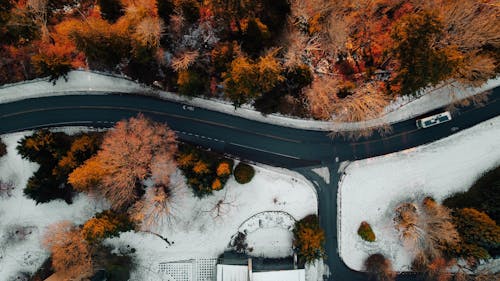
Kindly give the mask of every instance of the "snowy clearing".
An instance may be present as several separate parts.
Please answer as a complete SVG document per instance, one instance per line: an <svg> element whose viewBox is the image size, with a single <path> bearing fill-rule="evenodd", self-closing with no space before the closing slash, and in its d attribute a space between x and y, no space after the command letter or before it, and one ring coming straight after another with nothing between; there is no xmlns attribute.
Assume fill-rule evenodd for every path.
<svg viewBox="0 0 500 281"><path fill-rule="evenodd" d="M38 164L27 161L19 156L16 149L17 141L25 135L29 135L31 131L6 135L1 137L7 146L7 154L0 159L0 180L12 182L15 186L11 198L0 198L0 280L9 280L21 271L31 273L36 270L50 254L41 246L41 240L46 227L52 223L63 220L70 220L77 224L83 223L95 213L102 210L104 204L99 204L82 194L74 198L74 203L70 206L60 199L49 203L36 205L35 201L23 196L23 190L29 178L38 168ZM21 229L25 231L25 235L11 235Z"/></svg>
<svg viewBox="0 0 500 281"><path fill-rule="evenodd" d="M346 175L342 178L339 184L339 203L340 235L339 250L344 261L350 268L361 271L363 262L369 255L378 252L382 253L392 261L395 270L402 271L408 270L412 257L402 246L392 222L392 217L395 206L405 200L430 196L439 202L454 193L467 190L482 173L500 164L500 117L496 117L457 134L430 144L383 156L353 162L345 170ZM362 221L367 221L371 225L376 236L376 241L372 243L363 241L357 234L357 229Z"/></svg>
<svg viewBox="0 0 500 281"><path fill-rule="evenodd" d="M253 256L262 257L267 257L276 258L285 257L293 255L292 246L293 235L291 231L286 229L280 228L268 228L264 229L260 229L254 232L247 235L248 248L252 250L249 254Z"/></svg>
<svg viewBox="0 0 500 281"><path fill-rule="evenodd" d="M132 279L137 280L155 280L159 263L200 258L216 258L226 250L233 235L235 235L246 220L256 214L266 211L284 211L298 220L309 214L317 214L317 199L313 187L299 176L290 177L291 172L285 174L276 171L254 166L256 173L250 184L240 185L231 177L224 189L202 199L193 197L190 190L183 194L178 195L176 207L177 212L174 219L168 225L152 230L174 243L170 246L156 236L147 233L127 232L116 238L106 240L117 249L135 248L138 259L139 267ZM287 251L291 254L291 232L282 227L256 229L250 237L249 244L254 246L256 253L274 257L283 256ZM226 203L221 209L221 213L219 217L212 211L215 204L223 198ZM259 240L273 236L271 243L265 243ZM183 180L180 175L176 174L173 180Z"/></svg>
<svg viewBox="0 0 500 281"><path fill-rule="evenodd" d="M479 88L468 88L455 83L441 85L434 88L424 89L418 98L410 98L406 97L395 101L387 107L385 115L375 119L353 123L335 123L323 121L300 119L278 114L271 114L264 116L250 105L246 104L239 108L235 109L232 103L218 99L194 98L185 97L172 93L155 89L135 82L127 78L103 73L75 70L68 73L68 83L62 78L58 79L55 86L46 79L38 79L0 86L0 104L30 98L65 95L82 95L91 94L100 95L112 93L140 93L154 96L167 100L179 102L206 109L217 111L258 121L289 127L309 130L330 131L352 131L394 123L415 117L419 115L447 105L460 99L484 92L500 86L500 77L490 80Z"/></svg>

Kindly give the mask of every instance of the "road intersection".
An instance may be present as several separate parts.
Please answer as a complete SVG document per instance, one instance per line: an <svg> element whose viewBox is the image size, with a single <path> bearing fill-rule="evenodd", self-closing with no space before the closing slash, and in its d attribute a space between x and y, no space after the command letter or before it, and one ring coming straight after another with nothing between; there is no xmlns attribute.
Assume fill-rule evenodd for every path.
<svg viewBox="0 0 500 281"><path fill-rule="evenodd" d="M285 167L297 171L313 182L318 192L320 222L326 233L327 262L332 274L328 280L366 280L367 275L348 269L339 257L337 239L337 185L339 178L338 170L340 162L367 158L399 151L432 142L500 115L500 88L495 88L486 105L480 108L469 106L454 112L452 121L426 129L416 129L415 119L403 121L392 125L393 130L391 134L383 136L377 133L368 138L357 140L347 140L341 137L330 138L325 131L305 130L285 127L264 123L205 109L188 107L182 104L138 95L111 94L105 95L72 95L35 98L0 104L0 134L46 127L75 126L111 127L115 122L135 115L140 112L155 120L168 123L169 127L176 131L179 139L197 144L236 157L275 166ZM329 184L311 170L316 167L327 167L330 172ZM413 275L400 275L397 280L419 280Z"/></svg>

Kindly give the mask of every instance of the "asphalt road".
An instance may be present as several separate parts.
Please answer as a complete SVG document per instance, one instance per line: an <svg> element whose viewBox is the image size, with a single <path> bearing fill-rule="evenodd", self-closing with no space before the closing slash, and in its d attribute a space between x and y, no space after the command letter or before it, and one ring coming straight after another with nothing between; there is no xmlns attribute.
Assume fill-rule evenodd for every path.
<svg viewBox="0 0 500 281"><path fill-rule="evenodd" d="M366 275L351 270L345 266L338 254L337 239L337 200L338 164L343 161L368 158L406 149L437 140L499 115L500 111L500 88L495 88L486 106L479 108L470 106L453 113L453 120L427 129L416 129L415 119L404 121L393 125L393 132L386 136L375 134L369 138L351 141L338 137L332 139L325 132L295 129L267 124L217 112L196 108L192 111L184 109L182 104L141 96L112 94L99 96L62 96L31 99L0 105L0 134L45 127L79 125L102 127L111 127L114 122L136 115L140 112L155 120L167 123L169 127L176 131L179 139L195 143L223 153L249 160L296 170L314 182L318 191L320 222L326 233L327 238L326 247L328 257L327 262L332 273L329 280L367 280ZM331 178L329 185L310 170L316 166L329 166ZM418 280L415 275L399 275L398 280Z"/></svg>

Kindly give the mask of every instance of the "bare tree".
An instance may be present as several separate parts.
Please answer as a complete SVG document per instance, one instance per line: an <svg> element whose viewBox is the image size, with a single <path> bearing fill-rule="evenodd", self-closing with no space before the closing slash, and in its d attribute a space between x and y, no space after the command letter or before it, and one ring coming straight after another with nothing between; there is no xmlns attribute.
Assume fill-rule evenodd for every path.
<svg viewBox="0 0 500 281"><path fill-rule="evenodd" d="M338 89L341 82L338 77L321 77L319 76L314 79L310 88L305 91L306 98L310 107L311 113L314 117L320 119L327 120L331 119L334 108L334 104L337 98L336 93Z"/></svg>
<svg viewBox="0 0 500 281"><path fill-rule="evenodd" d="M235 206L234 204L235 200L227 197L227 191L225 191L223 197L218 199L216 197L215 203L211 209L205 211L203 212L210 213L213 218L216 219L220 219L225 215L229 213L231 209Z"/></svg>
<svg viewBox="0 0 500 281"><path fill-rule="evenodd" d="M49 31L47 27L47 22L48 14L47 16L48 11L47 7L48 3L48 0L27 0L27 6L33 14L34 16L35 21L40 27L42 34L42 39L47 42L49 38Z"/></svg>
<svg viewBox="0 0 500 281"><path fill-rule="evenodd" d="M479 54L476 50L468 54L457 70L455 75L455 79L465 85L469 85L471 86L478 87L485 83L489 79L495 76L496 74L495 70L496 66L496 62L494 58L485 55Z"/></svg>
<svg viewBox="0 0 500 281"><path fill-rule="evenodd" d="M373 83L365 83L356 89L355 89L353 94L342 99L338 99L333 105L333 112L335 115L335 120L343 122L357 122L370 119L374 119L380 116L380 115L388 104L389 104L390 98L381 91L376 83L372 82Z"/></svg>
<svg viewBox="0 0 500 281"><path fill-rule="evenodd" d="M407 202L400 205L396 208L394 220L395 226L400 234L400 238L405 246L414 253L416 254L414 265L417 269L424 270L434 260L442 256L442 252L446 247L456 245L460 239L457 231L451 220L450 210L443 206L437 203L432 198L427 197L419 205Z"/></svg>
<svg viewBox="0 0 500 281"><path fill-rule="evenodd" d="M169 186L161 184L157 184L155 186L147 188L146 193L143 198L135 203L129 211L132 220L136 221L138 223L140 231L152 231L159 227L171 224L176 217L176 212L179 211L176 202L182 194L181 185L177 185Z"/></svg>
<svg viewBox="0 0 500 281"><path fill-rule="evenodd" d="M186 51L179 54L172 59L172 61L171 65L174 70L174 71L178 72L184 70L186 70L195 62L199 55L199 51Z"/></svg>
<svg viewBox="0 0 500 281"><path fill-rule="evenodd" d="M160 39L165 29L162 20L158 18L154 17L145 17L136 27L135 36L143 45L148 46L155 48L159 47L160 43Z"/></svg>
<svg viewBox="0 0 500 281"><path fill-rule="evenodd" d="M500 25L497 24L500 11L500 7L491 5L486 5L479 1L471 0L455 1L440 0L436 1L423 1L420 3L425 8L431 9L438 12L441 16L445 32L445 37L437 39L444 44L451 44L455 45L462 51L469 51L476 50L488 44L497 48L500 47Z"/></svg>

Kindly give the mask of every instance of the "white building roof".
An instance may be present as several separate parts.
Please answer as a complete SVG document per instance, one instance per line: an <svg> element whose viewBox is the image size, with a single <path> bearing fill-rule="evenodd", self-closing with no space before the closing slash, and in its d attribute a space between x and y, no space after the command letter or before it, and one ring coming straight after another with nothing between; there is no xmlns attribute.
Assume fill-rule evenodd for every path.
<svg viewBox="0 0 500 281"><path fill-rule="evenodd" d="M217 264L217 281L249 281L249 273L248 266L230 265Z"/></svg>
<svg viewBox="0 0 500 281"><path fill-rule="evenodd" d="M283 270L279 271L259 272L253 272L252 274L253 280L251 281L305 281L305 270L303 269L299 269L297 270Z"/></svg>

